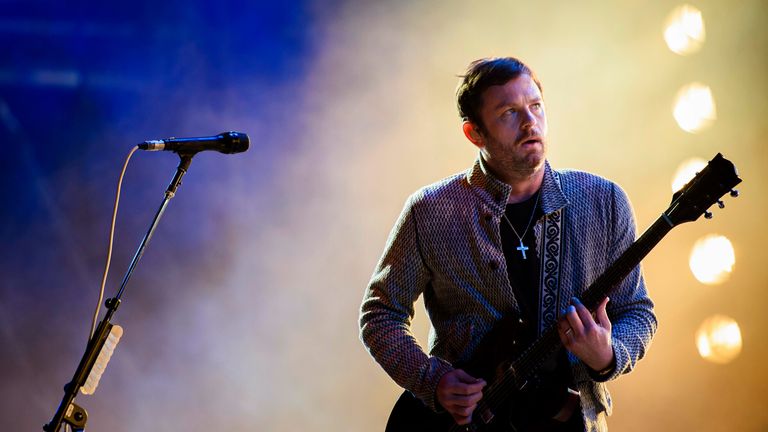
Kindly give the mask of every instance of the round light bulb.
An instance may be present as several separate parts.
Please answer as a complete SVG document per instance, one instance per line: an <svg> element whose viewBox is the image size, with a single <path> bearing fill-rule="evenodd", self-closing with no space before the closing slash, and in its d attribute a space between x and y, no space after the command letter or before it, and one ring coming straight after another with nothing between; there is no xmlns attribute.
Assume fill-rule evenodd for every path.
<svg viewBox="0 0 768 432"><path fill-rule="evenodd" d="M672 183L672 191L676 192L683 188L690 180L694 178L696 174L706 167L707 161L700 158L690 158L679 165L674 176Z"/></svg>
<svg viewBox="0 0 768 432"><path fill-rule="evenodd" d="M703 237L694 244L689 261L690 268L695 278L702 283L710 285L715 285L724 282L730 275L735 264L735 253L731 242L724 236L714 234Z"/></svg>
<svg viewBox="0 0 768 432"><path fill-rule="evenodd" d="M685 131L691 133L697 133L712 124L716 118L716 107L713 95L709 87L700 83L692 83L679 90L673 109L673 115L679 127Z"/></svg>
<svg viewBox="0 0 768 432"><path fill-rule="evenodd" d="M732 318L722 315L714 315L703 322L700 326L696 333L696 346L701 357L713 363L724 364L731 362L740 354L742 347L742 341L741 332L738 323Z"/></svg>
<svg viewBox="0 0 768 432"><path fill-rule="evenodd" d="M700 50L705 40L705 26L701 11L693 6L685 4L673 10L668 16L665 27L664 36L665 41L669 49L673 52L680 55L686 55L691 54Z"/></svg>

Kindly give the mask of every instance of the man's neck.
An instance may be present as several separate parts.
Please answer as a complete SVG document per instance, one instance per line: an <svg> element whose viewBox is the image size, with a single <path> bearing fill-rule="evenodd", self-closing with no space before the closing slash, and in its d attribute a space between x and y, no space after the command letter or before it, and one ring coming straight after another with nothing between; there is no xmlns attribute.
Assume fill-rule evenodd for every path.
<svg viewBox="0 0 768 432"><path fill-rule="evenodd" d="M542 164L542 167L529 176L511 177L504 181L512 187L507 202L509 204L513 204L525 201L535 194L540 188L543 181L544 167Z"/></svg>
<svg viewBox="0 0 768 432"><path fill-rule="evenodd" d="M485 158L481 152L481 161L482 169L486 171L497 179L507 184L512 188L507 200L507 204L513 204L525 201L535 194L540 188L542 184L545 170L546 162L532 172L516 172L512 173L508 172L506 174L495 169Z"/></svg>

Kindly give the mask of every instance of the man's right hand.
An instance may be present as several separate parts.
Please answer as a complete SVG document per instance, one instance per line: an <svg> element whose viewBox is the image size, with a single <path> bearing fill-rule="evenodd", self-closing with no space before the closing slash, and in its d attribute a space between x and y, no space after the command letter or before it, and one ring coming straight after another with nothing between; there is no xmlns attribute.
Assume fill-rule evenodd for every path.
<svg viewBox="0 0 768 432"><path fill-rule="evenodd" d="M461 425L470 423L472 418L472 414L482 396L482 389L486 386L486 382L481 379L472 377L461 369L456 369L443 375L438 384L436 392L438 400L442 407L452 415L457 424Z"/></svg>

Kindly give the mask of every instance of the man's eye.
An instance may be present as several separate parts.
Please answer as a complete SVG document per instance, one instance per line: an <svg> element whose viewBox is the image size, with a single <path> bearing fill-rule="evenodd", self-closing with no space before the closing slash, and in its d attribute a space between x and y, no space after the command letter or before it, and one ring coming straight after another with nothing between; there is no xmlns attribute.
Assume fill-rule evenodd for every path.
<svg viewBox="0 0 768 432"><path fill-rule="evenodd" d="M540 110L542 108L542 104L540 103L534 103L532 106L532 108L536 110Z"/></svg>
<svg viewBox="0 0 768 432"><path fill-rule="evenodd" d="M504 111L503 115L507 115L507 116L516 114L516 110L511 108Z"/></svg>

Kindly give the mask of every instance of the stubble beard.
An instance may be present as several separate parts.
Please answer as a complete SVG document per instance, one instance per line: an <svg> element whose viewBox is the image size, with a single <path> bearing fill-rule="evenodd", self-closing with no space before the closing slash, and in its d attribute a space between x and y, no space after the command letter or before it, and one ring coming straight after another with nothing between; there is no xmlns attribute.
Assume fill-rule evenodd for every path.
<svg viewBox="0 0 768 432"><path fill-rule="evenodd" d="M527 154L522 157L513 157L513 166L511 170L518 178L530 178L541 169L543 168L545 159L545 153L542 148L542 152L532 152Z"/></svg>
<svg viewBox="0 0 768 432"><path fill-rule="evenodd" d="M518 143L512 148L499 157L498 155L493 161L488 161L488 157L486 154L486 160L492 168L495 174L499 179L508 183L523 181L530 179L544 167L546 156L546 141L541 141L541 149L530 150L523 154L519 154L521 150Z"/></svg>

